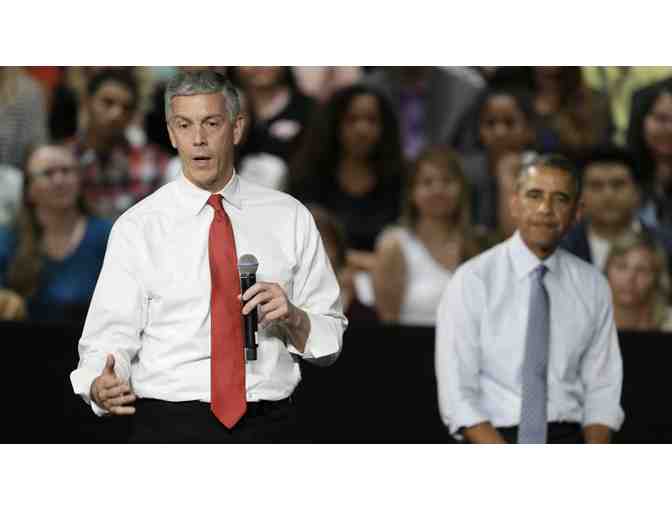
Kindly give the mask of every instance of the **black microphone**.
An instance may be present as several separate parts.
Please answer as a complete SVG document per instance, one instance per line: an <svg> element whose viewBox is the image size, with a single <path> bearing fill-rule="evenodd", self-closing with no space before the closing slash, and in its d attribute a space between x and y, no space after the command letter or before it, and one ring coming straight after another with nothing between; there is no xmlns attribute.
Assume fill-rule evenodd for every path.
<svg viewBox="0 0 672 510"><path fill-rule="evenodd" d="M243 325L245 340L245 358L248 362L257 360L257 348L256 335L258 327L258 318L256 306L248 315L243 316ZM256 283L256 274L259 263L253 255L247 254L240 257L238 264L238 269L240 274L241 296ZM243 307L246 303L247 302L243 302Z"/></svg>

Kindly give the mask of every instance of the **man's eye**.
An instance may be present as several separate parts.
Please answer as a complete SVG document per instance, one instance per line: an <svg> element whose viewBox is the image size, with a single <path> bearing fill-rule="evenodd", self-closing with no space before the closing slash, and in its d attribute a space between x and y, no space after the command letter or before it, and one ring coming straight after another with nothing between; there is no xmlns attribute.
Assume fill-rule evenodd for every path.
<svg viewBox="0 0 672 510"><path fill-rule="evenodd" d="M209 126L214 128L219 126L219 122L217 121L209 121L208 124Z"/></svg>

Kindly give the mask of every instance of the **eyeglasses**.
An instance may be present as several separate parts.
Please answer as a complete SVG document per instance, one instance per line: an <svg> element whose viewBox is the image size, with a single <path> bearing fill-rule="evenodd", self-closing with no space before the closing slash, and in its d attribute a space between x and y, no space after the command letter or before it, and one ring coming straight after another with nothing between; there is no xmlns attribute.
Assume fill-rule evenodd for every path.
<svg viewBox="0 0 672 510"><path fill-rule="evenodd" d="M30 174L32 178L36 179L53 180L56 175L60 173L64 177L72 177L78 173L78 168L73 166L56 166L54 167L50 167L39 171L33 172Z"/></svg>

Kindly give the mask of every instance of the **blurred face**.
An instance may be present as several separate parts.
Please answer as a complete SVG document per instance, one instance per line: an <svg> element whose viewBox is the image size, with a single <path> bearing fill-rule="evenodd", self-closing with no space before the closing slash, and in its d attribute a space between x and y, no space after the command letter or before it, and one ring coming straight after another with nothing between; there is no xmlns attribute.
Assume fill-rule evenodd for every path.
<svg viewBox="0 0 672 510"><path fill-rule="evenodd" d="M234 147L240 140L244 123L242 117L238 117L234 123L230 121L224 96L218 93L174 97L171 103L172 114L168 122L169 135L173 146L178 150L185 177L196 186L214 193L224 188L233 173Z"/></svg>
<svg viewBox="0 0 672 510"><path fill-rule="evenodd" d="M284 77L285 69L281 66L268 66L266 67L258 66L256 67L239 67L238 72L241 79L247 86L255 88L267 88L281 85Z"/></svg>
<svg viewBox="0 0 672 510"><path fill-rule="evenodd" d="M639 203L639 192L627 167L617 163L598 163L587 166L585 170L583 196L584 213L594 224L609 226L625 226L631 223Z"/></svg>
<svg viewBox="0 0 672 510"><path fill-rule="evenodd" d="M89 100L88 105L90 128L100 136L104 138L113 138L120 137L128 126L132 119L133 113L133 94L125 85L113 81L109 81L102 84L97 91Z"/></svg>
<svg viewBox="0 0 672 510"><path fill-rule="evenodd" d="M489 98L481 115L480 124L480 135L483 145L492 153L499 155L509 151L522 151L531 139L531 132L526 118L513 97L505 95L498 95Z"/></svg>
<svg viewBox="0 0 672 510"><path fill-rule="evenodd" d="M520 153L508 153L501 158L496 166L497 187L499 191L499 195L498 222L500 231L507 236L512 235L516 229L516 224L515 220L512 216L509 202L511 197L515 192L517 176L522 163L522 158Z"/></svg>
<svg viewBox="0 0 672 510"><path fill-rule="evenodd" d="M647 247L637 247L622 255L612 259L607 269L607 275L613 294L615 305L626 307L636 307L648 303L653 296L657 275L654 254Z"/></svg>
<svg viewBox="0 0 672 510"><path fill-rule="evenodd" d="M534 167L529 170L511 199L511 212L523 240L530 250L541 259L546 258L552 254L575 219L577 202L575 186L572 176L560 169L549 167Z"/></svg>
<svg viewBox="0 0 672 510"><path fill-rule="evenodd" d="M67 149L60 147L45 146L37 150L30 159L27 171L29 175L28 198L35 206L58 210L65 210L75 207L80 191L80 180L79 169L75 158Z"/></svg>
<svg viewBox="0 0 672 510"><path fill-rule="evenodd" d="M460 199L462 190L459 180L448 170L431 162L425 162L420 164L413 188L413 202L419 213L420 218L453 218L460 205Z"/></svg>
<svg viewBox="0 0 672 510"><path fill-rule="evenodd" d="M342 121L341 130L341 137L343 148L346 154L357 159L364 159L368 157L380 140L382 132L382 117L378 100L374 95L363 94L353 97Z"/></svg>
<svg viewBox="0 0 672 510"><path fill-rule="evenodd" d="M672 157L672 94L666 93L659 96L649 114L645 117L644 126L644 135L646 143L656 157Z"/></svg>

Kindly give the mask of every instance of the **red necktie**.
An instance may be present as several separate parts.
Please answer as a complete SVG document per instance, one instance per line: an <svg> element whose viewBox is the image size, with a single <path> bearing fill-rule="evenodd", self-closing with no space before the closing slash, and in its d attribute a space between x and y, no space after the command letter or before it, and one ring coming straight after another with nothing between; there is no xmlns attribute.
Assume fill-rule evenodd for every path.
<svg viewBox="0 0 672 510"><path fill-rule="evenodd" d="M209 232L209 255L212 287L211 296L211 408L216 417L230 430L246 412L245 362L244 357L244 340L241 316L241 306L237 297L240 293L240 282L237 269L237 259L233 232L230 220L222 205L221 195L212 195L207 202L216 211Z"/></svg>

